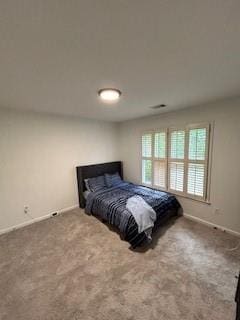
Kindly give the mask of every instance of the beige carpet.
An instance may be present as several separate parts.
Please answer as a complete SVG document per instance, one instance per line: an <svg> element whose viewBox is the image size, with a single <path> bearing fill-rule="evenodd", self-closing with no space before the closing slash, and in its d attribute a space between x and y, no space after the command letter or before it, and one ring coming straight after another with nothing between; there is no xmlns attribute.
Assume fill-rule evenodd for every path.
<svg viewBox="0 0 240 320"><path fill-rule="evenodd" d="M239 239L227 234L181 218L169 224L154 236L153 246L137 252L129 250L127 243L119 239L119 235L93 217L86 216L79 209L32 225L0 237L0 320L11 320L72 320L109 319L168 320L230 320L234 319L235 310L234 295L237 281L234 276L238 273L240 259L240 250L229 251L238 244Z"/></svg>

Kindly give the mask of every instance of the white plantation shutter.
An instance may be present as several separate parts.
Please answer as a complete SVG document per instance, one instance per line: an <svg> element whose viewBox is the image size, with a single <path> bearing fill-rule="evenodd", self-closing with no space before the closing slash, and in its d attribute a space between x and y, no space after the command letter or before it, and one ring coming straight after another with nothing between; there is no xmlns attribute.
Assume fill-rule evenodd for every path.
<svg viewBox="0 0 240 320"><path fill-rule="evenodd" d="M150 185L152 184L152 142L153 140L152 133L147 133L143 135L142 136L142 183Z"/></svg>
<svg viewBox="0 0 240 320"><path fill-rule="evenodd" d="M170 169L170 189L173 190L180 192L183 192L184 182L184 163L180 162L170 162L169 171Z"/></svg>
<svg viewBox="0 0 240 320"><path fill-rule="evenodd" d="M152 135L151 133L147 133L142 136L142 156L145 157L152 157Z"/></svg>
<svg viewBox="0 0 240 320"><path fill-rule="evenodd" d="M145 184L150 184L151 186L152 180L152 160L148 160L144 159L142 161L142 182Z"/></svg>
<svg viewBox="0 0 240 320"><path fill-rule="evenodd" d="M206 184L207 174L208 150L208 146L209 126L208 125L204 126L195 127L191 126L188 130L189 140L188 146L187 165L188 169L187 170L187 194L193 197L202 199L206 199L206 190L207 182Z"/></svg>
<svg viewBox="0 0 240 320"><path fill-rule="evenodd" d="M156 132L154 135L154 157L156 158L160 158L165 159L166 157L166 132Z"/></svg>
<svg viewBox="0 0 240 320"><path fill-rule="evenodd" d="M153 179L153 185L162 189L166 189L167 187L166 180L167 182L167 148L166 150L167 142L167 132L165 131L158 131L153 134L154 136L154 158Z"/></svg>
<svg viewBox="0 0 240 320"><path fill-rule="evenodd" d="M189 160L205 160L206 148L207 128L198 128L194 129L189 129L189 151L188 156Z"/></svg>
<svg viewBox="0 0 240 320"><path fill-rule="evenodd" d="M168 175L169 183L169 190L181 193L185 192L184 191L184 187L185 165L185 161L184 163L185 155L185 130L181 129L177 129L179 130L170 130L169 139L170 152L169 161L169 171Z"/></svg>
<svg viewBox="0 0 240 320"><path fill-rule="evenodd" d="M190 194L198 196L203 197L204 193L204 174L205 168L203 164L197 164L189 163L188 168L188 183L187 192Z"/></svg>
<svg viewBox="0 0 240 320"><path fill-rule="evenodd" d="M154 185L158 187L165 188L166 188L166 164L164 162L158 161L154 161Z"/></svg>
<svg viewBox="0 0 240 320"><path fill-rule="evenodd" d="M171 144L170 152L170 157L174 159L184 159L185 145L185 131L183 130L175 130L170 133L170 146Z"/></svg>
<svg viewBox="0 0 240 320"><path fill-rule="evenodd" d="M156 132L146 133L142 135L142 183L145 184L154 186L163 189L167 188L166 180L167 181L167 132L165 131L154 131Z"/></svg>
<svg viewBox="0 0 240 320"><path fill-rule="evenodd" d="M209 139L209 125L202 124L198 125L190 125L183 128L163 130L156 130L142 135L142 183L177 194L200 200L207 200L207 194L208 159Z"/></svg>

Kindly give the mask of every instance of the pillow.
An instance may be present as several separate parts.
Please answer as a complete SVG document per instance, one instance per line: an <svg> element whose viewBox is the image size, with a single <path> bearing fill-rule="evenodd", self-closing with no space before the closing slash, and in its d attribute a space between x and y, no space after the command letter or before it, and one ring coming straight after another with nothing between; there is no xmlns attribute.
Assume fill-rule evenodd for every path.
<svg viewBox="0 0 240 320"><path fill-rule="evenodd" d="M105 174L105 182L107 187L109 188L117 185L122 182L122 180L118 172L114 173L116 174Z"/></svg>
<svg viewBox="0 0 240 320"><path fill-rule="evenodd" d="M106 188L105 181L103 174L102 176L100 176L92 178L86 179L88 180L87 182L89 189L89 191L94 192L98 191L104 188L105 186Z"/></svg>
<svg viewBox="0 0 240 320"><path fill-rule="evenodd" d="M88 182L89 179L84 179L85 184L87 191L91 192Z"/></svg>

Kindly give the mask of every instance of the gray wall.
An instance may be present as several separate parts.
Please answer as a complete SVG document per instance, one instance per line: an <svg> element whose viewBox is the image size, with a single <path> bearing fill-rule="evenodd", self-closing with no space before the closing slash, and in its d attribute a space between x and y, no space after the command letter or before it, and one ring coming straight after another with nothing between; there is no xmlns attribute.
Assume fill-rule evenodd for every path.
<svg viewBox="0 0 240 320"><path fill-rule="evenodd" d="M233 99L193 108L185 109L181 111L168 113L124 122L119 125L119 139L121 148L120 152L121 158L124 162L124 170L125 178L138 184L141 180L141 146L140 141L141 133L145 130L154 129L193 123L206 122L214 122L211 177L210 194L210 205L180 197L178 198L183 206L184 212L204 220L230 229L234 231L240 232L240 130L240 99ZM218 208L218 214L214 209Z"/></svg>
<svg viewBox="0 0 240 320"><path fill-rule="evenodd" d="M62 117L26 112L17 112L0 109L0 231L27 222L31 219L23 212L24 205L29 205L30 213L35 220L52 212L73 206L78 204L75 170L75 166L83 164L117 160L123 160L125 178L138 183L141 179L141 146L140 141L141 133L145 130L201 122L214 122L210 197L211 205L180 197L179 199L186 213L240 233L240 99L222 101L214 104L139 119L118 124L67 117ZM219 208L218 214L214 211Z"/></svg>
<svg viewBox="0 0 240 320"><path fill-rule="evenodd" d="M24 213L23 207L28 204L30 216L36 219L56 211L74 206L78 204L75 166L108 161L118 160L117 147L117 133L116 125L111 123L68 117L46 115L29 112L15 112L1 109L0 114L0 231L26 222L32 219Z"/></svg>

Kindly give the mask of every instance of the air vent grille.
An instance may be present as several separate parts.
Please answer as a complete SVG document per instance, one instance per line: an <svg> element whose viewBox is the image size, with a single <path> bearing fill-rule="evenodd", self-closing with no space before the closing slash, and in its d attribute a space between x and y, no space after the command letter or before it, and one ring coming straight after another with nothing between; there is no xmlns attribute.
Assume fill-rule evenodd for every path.
<svg viewBox="0 0 240 320"><path fill-rule="evenodd" d="M150 108L155 110L158 109L166 107L166 105L164 104L159 104L161 105L151 106Z"/></svg>

